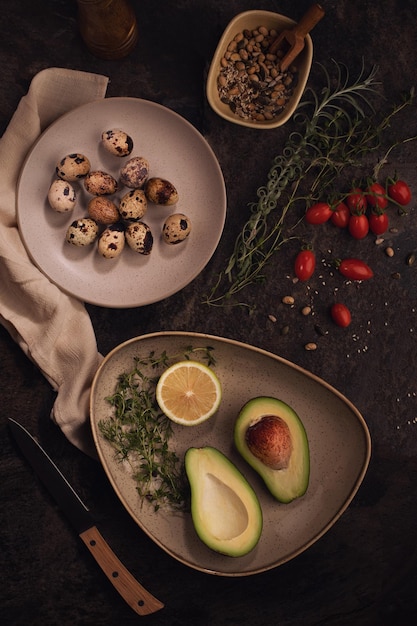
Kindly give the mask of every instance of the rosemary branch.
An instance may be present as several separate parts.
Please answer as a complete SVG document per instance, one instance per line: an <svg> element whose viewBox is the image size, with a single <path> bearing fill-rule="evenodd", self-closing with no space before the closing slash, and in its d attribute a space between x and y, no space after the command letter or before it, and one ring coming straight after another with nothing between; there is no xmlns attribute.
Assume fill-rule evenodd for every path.
<svg viewBox="0 0 417 626"><path fill-rule="evenodd" d="M275 253L287 242L296 236L285 234L291 232L299 220L293 209L302 202L308 205L320 199L325 190L329 195L329 189L334 181L346 167L360 165L363 156L377 149L381 143L381 134L390 124L391 118L412 102L414 95L413 89L401 105L394 106L391 112L379 122L375 121L375 112L369 96L376 93L376 65L366 75L363 64L357 79L350 83L349 69L333 60L337 75L333 81L325 67L320 64L325 80L325 85L318 94L311 88L306 89L306 99L301 102L294 117L294 123L300 129L290 134L282 152L273 161L266 184L257 190L257 201L249 204L250 216L235 241L234 247L225 269L219 274L216 282L204 300L206 304L217 306L250 306L233 298L249 285L265 281L264 270ZM302 184L308 178L308 188L302 193ZM287 225L291 216L292 224ZM271 216L272 211L278 215Z"/></svg>

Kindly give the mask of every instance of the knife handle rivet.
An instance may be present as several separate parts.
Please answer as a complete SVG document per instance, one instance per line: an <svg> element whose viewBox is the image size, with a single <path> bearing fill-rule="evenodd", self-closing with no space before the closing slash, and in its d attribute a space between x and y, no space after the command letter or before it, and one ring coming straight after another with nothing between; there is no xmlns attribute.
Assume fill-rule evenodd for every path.
<svg viewBox="0 0 417 626"><path fill-rule="evenodd" d="M115 578L117 578L119 575L118 571L113 571L112 573L112 577Z"/></svg>
<svg viewBox="0 0 417 626"><path fill-rule="evenodd" d="M90 540L90 545L94 547L96 545L96 541L94 540Z"/></svg>

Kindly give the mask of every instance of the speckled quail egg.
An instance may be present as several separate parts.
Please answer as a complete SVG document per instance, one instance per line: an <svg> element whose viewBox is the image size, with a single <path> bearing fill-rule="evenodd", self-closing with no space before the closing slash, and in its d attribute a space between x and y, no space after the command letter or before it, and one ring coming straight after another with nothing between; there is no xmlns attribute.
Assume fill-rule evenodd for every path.
<svg viewBox="0 0 417 626"><path fill-rule="evenodd" d="M61 179L57 179L52 182L48 192L48 201L51 208L58 213L64 213L72 211L76 204L76 193L72 185L68 182Z"/></svg>
<svg viewBox="0 0 417 626"><path fill-rule="evenodd" d="M100 255L107 259L112 259L118 257L121 253L125 245L125 236L124 227L122 223L117 223L108 226L101 234L98 241L98 251Z"/></svg>
<svg viewBox="0 0 417 626"><path fill-rule="evenodd" d="M133 140L127 133L120 129L111 129L102 133L102 142L107 151L116 156L121 157L129 156L133 149Z"/></svg>
<svg viewBox="0 0 417 626"><path fill-rule="evenodd" d="M100 224L107 225L115 223L121 218L117 206L109 198L102 196L95 196L89 201L87 209L90 217Z"/></svg>
<svg viewBox="0 0 417 626"><path fill-rule="evenodd" d="M143 222L140 221L129 224L125 231L126 241L130 248L143 255L150 255L153 245L153 236L150 227Z"/></svg>
<svg viewBox="0 0 417 626"><path fill-rule="evenodd" d="M60 160L56 166L56 174L61 179L69 182L73 182L87 175L91 167L89 159L81 153L73 153L68 155L67 155Z"/></svg>
<svg viewBox="0 0 417 626"><path fill-rule="evenodd" d="M168 180L157 177L152 177L146 182L145 189L146 196L149 201L158 205L169 206L176 204L178 202L179 196L175 186Z"/></svg>
<svg viewBox="0 0 417 626"><path fill-rule="evenodd" d="M66 241L72 245L80 247L89 245L95 241L98 235L98 226L96 222L89 218L81 218L72 222L68 228L66 234Z"/></svg>
<svg viewBox="0 0 417 626"><path fill-rule="evenodd" d="M128 160L120 172L120 180L122 184L130 188L143 188L144 185L149 176L149 163L144 157L133 157Z"/></svg>
<svg viewBox="0 0 417 626"><path fill-rule="evenodd" d="M169 244L177 244L185 240L189 235L191 231L191 223L189 218L185 215L181 213L177 213L169 216L164 222L162 232L163 240Z"/></svg>
<svg viewBox="0 0 417 626"><path fill-rule="evenodd" d="M126 220L132 221L141 219L144 215L147 209L147 199L144 191L140 189L133 189L123 196L120 202L119 209L120 215Z"/></svg>
<svg viewBox="0 0 417 626"><path fill-rule="evenodd" d="M112 194L116 192L118 188L118 183L114 177L110 174L97 169L96 171L90 171L86 176L84 180L84 186L87 192L93 195L99 196Z"/></svg>

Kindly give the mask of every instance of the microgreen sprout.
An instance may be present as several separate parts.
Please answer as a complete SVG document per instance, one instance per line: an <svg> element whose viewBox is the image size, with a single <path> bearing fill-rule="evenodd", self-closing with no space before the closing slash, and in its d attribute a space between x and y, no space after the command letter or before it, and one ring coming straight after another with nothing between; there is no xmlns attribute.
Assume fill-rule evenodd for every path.
<svg viewBox="0 0 417 626"><path fill-rule="evenodd" d="M119 375L114 393L106 399L112 408L111 415L99 422L99 429L102 435L114 448L117 461L127 465L136 483L136 488L140 497L151 502L156 510L165 505L178 510L185 510L188 505L188 485L184 470L183 462L169 446L169 442L172 435L172 422L160 411L155 398L156 385L162 371L176 361L183 359L200 358L212 367L215 363L212 347L187 347L181 352L170 357L165 350L157 357L153 351L146 357L135 356L132 369Z"/></svg>

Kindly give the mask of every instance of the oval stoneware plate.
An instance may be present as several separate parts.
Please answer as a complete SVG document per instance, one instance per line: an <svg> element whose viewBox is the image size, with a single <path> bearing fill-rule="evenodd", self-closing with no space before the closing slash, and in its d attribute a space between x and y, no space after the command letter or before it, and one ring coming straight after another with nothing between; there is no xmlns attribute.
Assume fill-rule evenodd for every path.
<svg viewBox="0 0 417 626"><path fill-rule="evenodd" d="M335 389L318 377L274 354L236 341L204 334L172 331L150 334L132 339L118 346L105 357L94 379L91 395L91 425L99 456L110 481L122 503L143 531L158 545L172 556L188 566L207 573L226 576L246 576L272 569L299 555L329 530L350 504L363 479L369 463L371 448L370 436L365 421L354 405ZM241 471L256 491L262 508L264 523L259 544L246 556L236 558L220 555L206 547L198 538L189 514L160 510L156 513L151 505L139 498L134 481L123 465L115 459L114 450L101 434L97 423L111 415L112 408L106 400L114 391L119 375L132 369L135 357L146 357L153 351L156 356L165 351L169 355L181 354L188 347L212 347L216 362L214 367L222 385L223 393L220 408L216 415L200 425L192 427L173 425L172 447L182 459L188 447L214 446L225 454ZM269 493L260 478L236 452L233 442L234 422L242 406L250 399L260 395L273 396L286 402L297 412L305 427L309 441L311 470L309 486L305 495L289 504L280 504Z"/></svg>
<svg viewBox="0 0 417 626"><path fill-rule="evenodd" d="M149 101L132 98L108 98L84 105L61 117L42 134L25 161L19 180L17 194L17 214L21 237L33 261L47 277L65 291L83 301L100 306L119 308L136 307L162 300L183 288L201 272L215 251L223 230L226 212L226 192L222 172L213 151L199 132L186 120L170 109ZM70 213L60 214L53 211L48 204L47 193L55 175L55 167L59 160L70 153L81 153L89 158L92 170L103 170L119 180L120 170L129 158L140 155L149 161L149 175L168 179L177 189L180 198L176 205L168 207L150 205L142 220L151 228L154 241L151 255L144 256L126 247L117 259L105 259L98 254L96 243L80 249L65 242L66 230L73 220L87 215L87 205L92 196L85 191L82 182L73 183L78 199L75 209ZM161 238L162 225L167 216L177 212L184 213L191 220L192 230L187 240L178 245L168 245ZM106 152L101 142L101 133L114 128L121 128L133 138L134 147L130 156L121 158ZM117 205L120 198L130 189L121 186L111 198Z"/></svg>

